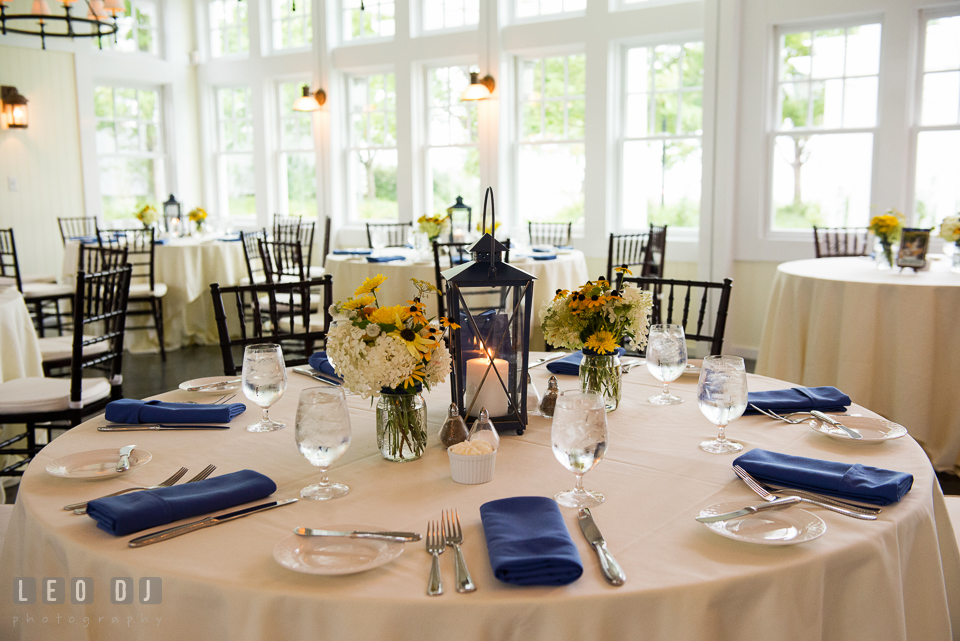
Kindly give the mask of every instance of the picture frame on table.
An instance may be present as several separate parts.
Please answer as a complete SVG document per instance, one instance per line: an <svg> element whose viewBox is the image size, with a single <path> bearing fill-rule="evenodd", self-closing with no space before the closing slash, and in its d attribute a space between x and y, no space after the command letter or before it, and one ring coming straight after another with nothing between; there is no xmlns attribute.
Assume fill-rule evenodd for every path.
<svg viewBox="0 0 960 641"><path fill-rule="evenodd" d="M925 268L927 264L926 255L929 247L930 233L930 229L904 228L901 234L901 239L900 246L897 258L897 264L901 269L906 268L911 268L916 271Z"/></svg>

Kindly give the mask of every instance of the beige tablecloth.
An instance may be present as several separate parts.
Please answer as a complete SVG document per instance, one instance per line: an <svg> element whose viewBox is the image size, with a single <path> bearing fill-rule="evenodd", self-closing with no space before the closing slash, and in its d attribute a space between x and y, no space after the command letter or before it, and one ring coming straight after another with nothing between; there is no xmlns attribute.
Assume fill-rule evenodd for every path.
<svg viewBox="0 0 960 641"><path fill-rule="evenodd" d="M155 247L155 281L167 285L168 291L163 300L165 343L168 350L194 344L215 344L219 342L209 289L210 284L217 282L222 286L236 285L247 275L242 243L183 238L169 240ZM156 352L160 349L155 331L141 331L128 332L125 342L126 349L136 353ZM64 279L76 273L78 243L68 242L64 251L63 270ZM129 324L143 325L152 323L148 316L137 316Z"/></svg>
<svg viewBox="0 0 960 641"><path fill-rule="evenodd" d="M37 336L23 297L15 287L0 288L0 383L18 378L42 376L41 356Z"/></svg>
<svg viewBox="0 0 960 641"><path fill-rule="evenodd" d="M408 255L408 260L383 263L370 263L362 256L338 255L330 254L327 259L326 268L333 278L333 296L335 301L343 301L350 297L366 278L381 274L389 278L378 296L381 306L403 304L416 293L409 278L416 278L436 284L434 263L432 258L418 262L414 261L415 252L403 249L390 248L381 250L382 255ZM531 274L537 279L534 286L533 321L531 328L531 345L533 349L544 349L544 338L539 326L539 311L544 302L552 299L557 289L571 289L579 286L589 279L586 262L583 252L576 250L562 250L555 260L535 260L511 255L511 264ZM427 302L429 317L437 314L436 296L430 296Z"/></svg>
<svg viewBox="0 0 960 641"><path fill-rule="evenodd" d="M775 423L761 417L745 417L733 423L727 435L753 447L841 461L856 461L915 474L913 489L900 503L885 508L878 522L859 521L830 512L816 511L828 526L824 536L806 544L775 548L722 539L693 520L703 507L722 501L759 502L729 469L734 456L706 454L696 446L716 431L701 415L695 401L696 378L684 376L670 387L686 401L680 406L657 407L644 402L661 387L645 370L635 369L625 378L623 404L609 416L609 445L604 462L585 476L585 486L605 493L607 501L592 512L628 579L619 589L603 582L596 559L578 529L575 510L561 509L584 564L584 575L570 586L521 588L496 581L489 565L478 507L490 500L519 495L550 496L573 485L574 477L555 460L550 447L550 421L536 416L523 436L503 435L492 483L470 486L454 483L436 435L450 396L444 385L427 395L431 429L427 452L417 463L396 464L383 461L375 446L374 411L367 400L350 395L353 442L330 476L351 486L348 496L328 502L304 501L137 550L96 528L91 520L61 510L62 505L137 484L158 482L183 464L194 474L209 462L218 465L217 475L249 467L269 475L278 484L277 498L294 497L318 475L295 448L293 424L298 391L314 383L298 375L270 414L289 422L286 430L256 435L243 429L260 415L252 405L228 432L106 433L94 431L101 418L74 429L45 448L25 474L0 561L0 585L13 586L13 577L93 577L96 593L92 605L14 605L10 595L0 600L0 637L15 639L266 639L487 640L642 639L673 641L738 639L817 640L885 639L946 640L960 627L960 560L938 484L923 452L911 438L865 447L833 441L804 427ZM444 596L425 596L430 560L422 544L409 544L398 560L355 576L326 577L297 574L273 561L273 547L297 526L329 527L344 524L424 532L427 520L439 518L443 508L458 508L464 531L464 553L479 590L464 596L453 591L453 553L441 555ZM43 470L52 458L96 448L118 448L131 442L152 453L154 460L119 480L88 482L54 478ZM162 605L112 605L108 593L110 577L161 577ZM781 388L784 383L754 375L749 381L753 390ZM549 372L532 370L541 390ZM562 389L576 387L575 377L561 377ZM186 392L172 392L169 400L188 400Z"/></svg>
<svg viewBox="0 0 960 641"><path fill-rule="evenodd" d="M960 461L960 368L956 362L960 351L960 274L950 272L948 261L935 261L930 272L880 271L866 258L829 258L781 263L772 287L756 370L758 373L809 386L832 385L844 391L855 401L904 426L922 446L937 470L952 470Z"/></svg>

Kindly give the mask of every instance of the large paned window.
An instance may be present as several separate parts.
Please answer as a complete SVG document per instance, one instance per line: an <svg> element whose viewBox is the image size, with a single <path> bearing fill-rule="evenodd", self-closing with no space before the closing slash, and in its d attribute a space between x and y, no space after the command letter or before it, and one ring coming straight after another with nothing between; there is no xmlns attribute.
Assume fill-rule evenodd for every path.
<svg viewBox="0 0 960 641"><path fill-rule="evenodd" d="M871 215L871 191L874 137L876 132L881 30L879 23L804 31L779 31L779 74L776 89L775 131L771 137L772 181L772 229L809 229L810 225L831 226L866 226Z"/></svg>
<svg viewBox="0 0 960 641"><path fill-rule="evenodd" d="M124 0L125 13L117 18L118 30L115 37L105 37L99 40L95 39L90 40L94 46L102 46L102 49L126 52L140 52L158 55L159 31L160 22L157 3L153 0Z"/></svg>
<svg viewBox="0 0 960 641"><path fill-rule="evenodd" d="M519 60L519 114L517 168L517 186L519 221L580 222L584 213L584 194L583 185L585 170L584 132L585 120L585 54Z"/></svg>
<svg viewBox="0 0 960 641"><path fill-rule="evenodd" d="M288 215L303 216L316 216L317 211L316 194L316 157L312 132L312 114L308 112L297 112L292 109L293 103L301 93L300 89L303 83L279 83L279 94L280 131L279 140L279 192L281 213Z"/></svg>
<svg viewBox="0 0 960 641"><path fill-rule="evenodd" d="M395 32L395 4L393 0L341 0L343 21L342 26L343 39L347 41L374 38L392 37Z"/></svg>
<svg viewBox="0 0 960 641"><path fill-rule="evenodd" d="M424 31L428 31L466 27L479 24L479 0L422 0L422 23Z"/></svg>
<svg viewBox="0 0 960 641"><path fill-rule="evenodd" d="M247 13L247 2L243 0L210 0L208 6L208 13L210 33L210 52L213 57L227 56L247 53L249 49Z"/></svg>
<svg viewBox="0 0 960 641"><path fill-rule="evenodd" d="M644 229L650 224L696 229L699 225L702 166L703 86L703 42L627 48L625 52L625 72L622 132L621 193L621 229Z"/></svg>
<svg viewBox="0 0 960 641"><path fill-rule="evenodd" d="M356 220L396 220L398 216L397 191L396 106L395 76L393 72L367 75L348 75L350 145L347 151L347 172L350 218Z"/></svg>
<svg viewBox="0 0 960 641"><path fill-rule="evenodd" d="M917 152L914 224L919 227L931 227L940 223L944 217L960 211L960 113L960 15L928 19L925 25L925 43L922 61L922 100L916 146Z"/></svg>
<svg viewBox="0 0 960 641"><path fill-rule="evenodd" d="M456 196L462 196L465 203L476 209L480 204L479 153L477 138L477 107L474 101L461 101L460 96L469 85L469 69L463 65L427 69L427 145L426 162L427 196L425 207L428 212L441 213L456 202Z"/></svg>
<svg viewBox="0 0 960 641"><path fill-rule="evenodd" d="M145 204L158 204L165 189L164 155L162 142L160 89L127 88L97 85L94 90L96 125L96 143L98 155L102 214L105 219L129 219Z"/></svg>
<svg viewBox="0 0 960 641"><path fill-rule="evenodd" d="M232 218L253 218L256 214L256 206L253 143L253 120L251 110L251 91L249 87L224 87L216 89L218 137L217 169L220 207L222 214Z"/></svg>
<svg viewBox="0 0 960 641"><path fill-rule="evenodd" d="M585 10L586 6L586 0L514 0L515 17L521 19L535 18L541 16L549 16L572 12L581 12Z"/></svg>
<svg viewBox="0 0 960 641"><path fill-rule="evenodd" d="M312 0L272 0L271 6L272 22L272 47L276 51L311 48L313 30L312 27L311 10Z"/></svg>

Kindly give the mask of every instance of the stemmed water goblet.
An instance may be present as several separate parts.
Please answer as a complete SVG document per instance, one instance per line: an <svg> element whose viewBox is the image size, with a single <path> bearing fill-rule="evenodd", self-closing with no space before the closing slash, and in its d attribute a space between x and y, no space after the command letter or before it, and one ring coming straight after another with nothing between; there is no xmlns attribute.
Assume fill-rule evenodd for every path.
<svg viewBox="0 0 960 641"><path fill-rule="evenodd" d="M349 487L343 484L329 482L327 471L329 467L342 456L351 443L351 429L349 415L343 388L315 387L303 390L299 396L295 430L295 437L300 453L313 465L320 468L320 481L316 484L305 487L301 490L300 497L315 500L326 500L339 497L348 493Z"/></svg>
<svg viewBox="0 0 960 641"><path fill-rule="evenodd" d="M648 370L654 377L663 382L663 392L648 399L650 403L660 405L669 405L682 403L683 399L669 393L669 383L675 380L684 372L687 361L687 353L685 333L682 325L674 324L653 324L650 328L646 352L646 365Z"/></svg>
<svg viewBox="0 0 960 641"><path fill-rule="evenodd" d="M607 426L604 396L597 392L566 391L558 397L553 419L551 433L552 449L555 456L561 464L576 475L576 487L572 490L564 491L555 495L556 502L564 507L581 508L596 506L604 501L603 495L594 491L588 491L583 488L582 477L602 460L607 444Z"/></svg>
<svg viewBox="0 0 960 641"><path fill-rule="evenodd" d="M747 407L747 379L743 358L732 356L710 356L703 359L698 386L698 399L699 407L704 416L719 428L718 438L712 440L701 442L699 448L710 453L728 453L737 452L743 449L743 444L725 439L725 428L733 420L741 416Z"/></svg>
<svg viewBox="0 0 960 641"><path fill-rule="evenodd" d="M280 344L256 344L245 347L242 371L242 388L244 395L262 409L262 420L249 426L247 430L253 432L267 432L285 428L285 423L271 420L268 415L268 409L282 397L287 385L287 376Z"/></svg>

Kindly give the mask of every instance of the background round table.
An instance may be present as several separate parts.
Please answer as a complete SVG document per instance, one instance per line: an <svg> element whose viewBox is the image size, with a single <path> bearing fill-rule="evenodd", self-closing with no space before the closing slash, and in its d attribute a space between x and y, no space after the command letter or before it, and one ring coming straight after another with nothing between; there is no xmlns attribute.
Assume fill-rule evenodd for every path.
<svg viewBox="0 0 960 641"><path fill-rule="evenodd" d="M276 498L297 497L301 488L317 480L317 473L296 450L293 423L299 391L315 382L292 374L286 394L270 412L288 428L258 435L243 429L260 415L251 404L228 432L97 432L101 417L71 430L41 452L25 474L0 561L0 584L11 586L14 577L92 577L96 593L91 605L14 605L12 597L0 600L4 638L113 639L266 639L489 640L641 639L679 641L727 639L843 640L872 638L946 640L960 627L960 559L936 478L922 450L908 437L876 446L853 446L830 439L802 425L785 425L755 415L734 421L727 434L745 445L818 458L861 463L914 473L913 490L871 523L816 509L828 527L821 539L781 548L752 545L721 538L693 520L705 506L730 500L752 505L761 502L730 470L734 456L706 454L696 446L717 430L701 416L696 404L696 377L684 376L670 387L685 403L661 408L645 402L661 385L639 367L624 377L624 402L609 418L609 446L604 460L585 477L585 485L607 496L593 513L609 547L627 574L627 584L613 588L602 579L597 560L578 529L575 510L561 508L564 520L583 561L584 575L565 587L516 587L493 578L478 509L486 501L520 495L548 496L573 486L574 478L552 455L549 420L535 416L524 436L503 435L492 483L464 486L453 482L436 434L450 398L446 385L427 394L431 435L423 459L407 464L386 463L375 443L374 410L367 399L349 395L354 440L330 477L351 487L349 495L329 502L300 502L139 549L96 528L91 520L61 510L63 505L134 485L156 483L183 465L193 474L211 462L221 474L252 467L277 481ZM273 562L273 547L297 526L325 527L352 524L425 533L427 520L440 518L442 509L458 509L464 532L463 550L478 590L470 595L453 591L453 551L440 556L445 595L426 596L430 559L422 543L410 543L396 561L360 574L332 577L297 574ZM119 479L100 482L73 481L48 475L43 468L50 460L71 453L132 443L154 454L152 462ZM110 577L161 577L161 605L112 605L107 593ZM784 382L751 375L751 390L783 388ZM40 618L59 615L89 622L46 627ZM541 390L550 374L541 367L531 371ZM561 389L576 388L577 377L560 376ZM162 397L182 401L192 397L176 390Z"/></svg>
<svg viewBox="0 0 960 641"><path fill-rule="evenodd" d="M21 294L15 287L0 288L0 383L18 378L43 376L38 339L28 310Z"/></svg>
<svg viewBox="0 0 960 641"><path fill-rule="evenodd" d="M960 274L949 271L949 260L934 260L930 271L916 273L911 270L879 271L869 258L857 257L816 259L783 263L778 267L768 306L756 369L758 373L808 386L834 385L849 395L853 400L906 427L924 449L937 470L952 470L960 461L960 405L957 394L960 384L960 367L956 366L960 347Z"/></svg>

